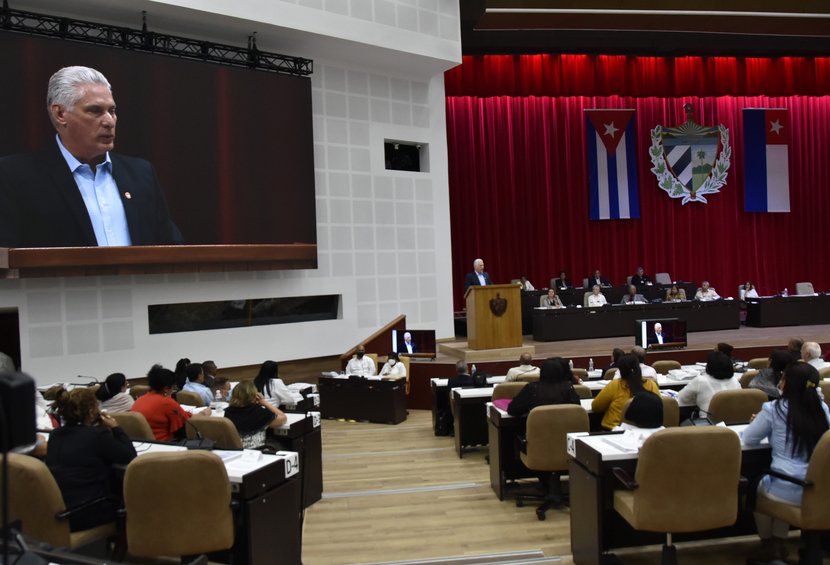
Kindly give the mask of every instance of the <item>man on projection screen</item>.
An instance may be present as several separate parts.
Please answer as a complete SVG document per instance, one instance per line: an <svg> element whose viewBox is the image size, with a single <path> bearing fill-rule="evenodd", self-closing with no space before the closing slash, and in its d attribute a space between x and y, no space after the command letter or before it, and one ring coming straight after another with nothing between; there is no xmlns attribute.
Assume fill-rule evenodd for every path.
<svg viewBox="0 0 830 565"><path fill-rule="evenodd" d="M151 245L182 243L182 235L170 217L166 202L152 165L145 160L113 153L117 123L116 108L109 82L99 71L86 67L75 66L62 68L50 78L47 95L47 110L58 135L39 152L0 158L0 247L55 247Z"/></svg>

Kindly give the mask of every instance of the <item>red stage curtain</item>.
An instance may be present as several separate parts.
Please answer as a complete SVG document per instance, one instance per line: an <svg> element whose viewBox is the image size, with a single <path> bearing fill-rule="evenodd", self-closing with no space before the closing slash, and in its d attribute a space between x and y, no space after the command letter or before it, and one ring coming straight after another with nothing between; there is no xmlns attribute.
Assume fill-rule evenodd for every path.
<svg viewBox="0 0 830 565"><path fill-rule="evenodd" d="M826 60L701 58L668 59L635 57L527 56L466 59L463 66L446 74L448 94L480 89L479 96L447 96L451 223L456 307L463 307L463 277L476 257L482 257L495 282L506 282L525 273L537 287L544 287L562 268L578 282L597 267L618 285L642 263L650 275L667 270L675 280L710 280L722 296L736 296L738 285L748 279L755 281L761 293L776 293L787 287L793 293L796 281L812 281L818 290L830 290L830 264L824 257L830 229L830 96L714 96L730 89L752 91L758 88L830 91L830 66ZM729 128L733 152L727 185L706 204L692 203L682 206L657 187L648 155L651 128L658 124L672 126L685 121L682 105L693 103L697 123L708 125L722 123ZM589 222L583 110L594 108L636 108L641 219ZM790 176L791 214L744 213L743 204L742 109L746 107L781 107L790 109ZM568 96L516 96L549 88ZM712 96L665 96L694 88ZM642 89L642 97L609 94ZM593 90L604 95L574 96L570 93ZM711 79L723 74L724 83ZM490 96L497 91L511 96Z"/></svg>

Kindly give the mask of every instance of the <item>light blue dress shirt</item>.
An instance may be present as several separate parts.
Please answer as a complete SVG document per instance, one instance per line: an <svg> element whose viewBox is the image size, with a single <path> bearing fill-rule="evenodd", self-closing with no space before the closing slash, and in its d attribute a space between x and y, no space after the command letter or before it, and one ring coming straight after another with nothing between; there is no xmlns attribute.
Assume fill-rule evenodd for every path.
<svg viewBox="0 0 830 565"><path fill-rule="evenodd" d="M205 406L210 406L214 398L210 388L200 383L188 381L184 386L182 390L198 394L202 399Z"/></svg>
<svg viewBox="0 0 830 565"><path fill-rule="evenodd" d="M486 285L486 280L483 273L476 273L477 276L480 282L481 287Z"/></svg>
<svg viewBox="0 0 830 565"><path fill-rule="evenodd" d="M105 157L105 161L96 167L96 172L93 172L91 167L78 161L63 145L58 135L55 136L60 150L67 164L80 191L95 233L96 239L99 246L131 246L131 238L123 205L116 182L112 175L112 164L108 151Z"/></svg>

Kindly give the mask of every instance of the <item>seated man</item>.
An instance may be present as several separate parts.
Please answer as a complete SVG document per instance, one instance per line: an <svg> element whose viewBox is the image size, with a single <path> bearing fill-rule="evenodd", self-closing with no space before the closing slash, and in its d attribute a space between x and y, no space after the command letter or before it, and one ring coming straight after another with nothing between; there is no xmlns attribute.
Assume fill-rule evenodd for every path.
<svg viewBox="0 0 830 565"><path fill-rule="evenodd" d="M624 295L621 300L620 304L642 304L646 302L645 298L637 292L637 288L634 284L630 284L628 288L628 294Z"/></svg>
<svg viewBox="0 0 830 565"><path fill-rule="evenodd" d="M713 287L710 286L708 281L703 281L701 287L696 291L695 299L701 301L710 301L717 300L721 298L718 294Z"/></svg>
<svg viewBox="0 0 830 565"><path fill-rule="evenodd" d="M657 379L657 374L656 370L652 367L645 364L646 351L642 347L636 346L632 348L631 353L636 356L640 364L641 372L643 378L650 378Z"/></svg>
<svg viewBox="0 0 830 565"><path fill-rule="evenodd" d="M368 376L374 376L376 373L375 365L373 360L365 355L365 345L359 345L354 357L350 359L346 367L345 371L347 375Z"/></svg>
<svg viewBox="0 0 830 565"><path fill-rule="evenodd" d="M204 406L209 406L213 400L214 396L210 388L204 384L205 377L202 365L199 363L192 363L187 365L185 370L187 374L187 382L182 389L188 392L192 392L196 394L202 399Z"/></svg>
<svg viewBox="0 0 830 565"><path fill-rule="evenodd" d="M505 378L505 382L516 381L519 376L534 376L539 377L540 373L540 369L538 367L531 365L532 357L530 353L522 353L519 360L520 365L509 369Z"/></svg>
<svg viewBox="0 0 830 565"><path fill-rule="evenodd" d="M600 285L593 285L592 290L592 294L588 296L588 307L598 307L606 305L607 301L604 295L600 291Z"/></svg>
<svg viewBox="0 0 830 565"><path fill-rule="evenodd" d="M822 354L820 345L816 342L809 341L803 344L801 350L801 359L805 362L813 366L818 370L822 369L830 365L822 359Z"/></svg>
<svg viewBox="0 0 830 565"><path fill-rule="evenodd" d="M631 284L636 286L639 289L644 286L652 285L652 280L649 276L644 273L644 268L641 266L636 269L636 274L631 277Z"/></svg>
<svg viewBox="0 0 830 565"><path fill-rule="evenodd" d="M553 286L558 289L565 290L569 288L573 288L573 283L569 280L565 271L561 271L558 278L554 279Z"/></svg>
<svg viewBox="0 0 830 565"><path fill-rule="evenodd" d="M549 288L547 294L540 297L540 307L547 308L562 308L564 307L554 288Z"/></svg>
<svg viewBox="0 0 830 565"><path fill-rule="evenodd" d="M413 342L411 333L407 331L403 335L403 341L399 349L401 354L413 354L417 352L417 345Z"/></svg>
<svg viewBox="0 0 830 565"><path fill-rule="evenodd" d="M671 342L667 335L663 333L663 328L661 322L656 322L653 327L653 334L648 336L648 345L662 345Z"/></svg>
<svg viewBox="0 0 830 565"><path fill-rule="evenodd" d="M448 387L449 389L461 387L472 386L473 384L473 379L467 372L467 366L465 361L459 360L456 364L456 375L448 379Z"/></svg>
<svg viewBox="0 0 830 565"><path fill-rule="evenodd" d="M588 284L592 286L597 285L601 287L607 287L611 286L611 285L608 279L602 276L600 271L598 268L594 273L588 280Z"/></svg>

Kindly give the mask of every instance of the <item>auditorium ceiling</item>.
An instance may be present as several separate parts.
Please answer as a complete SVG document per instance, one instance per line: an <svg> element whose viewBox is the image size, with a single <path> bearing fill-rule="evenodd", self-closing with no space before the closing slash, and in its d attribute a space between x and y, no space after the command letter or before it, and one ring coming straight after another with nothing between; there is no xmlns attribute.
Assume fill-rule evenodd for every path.
<svg viewBox="0 0 830 565"><path fill-rule="evenodd" d="M830 55L830 3L826 0L802 0L786 2L779 0L460 0L463 54L467 55L505 53L587 53L653 55L765 55Z"/></svg>

